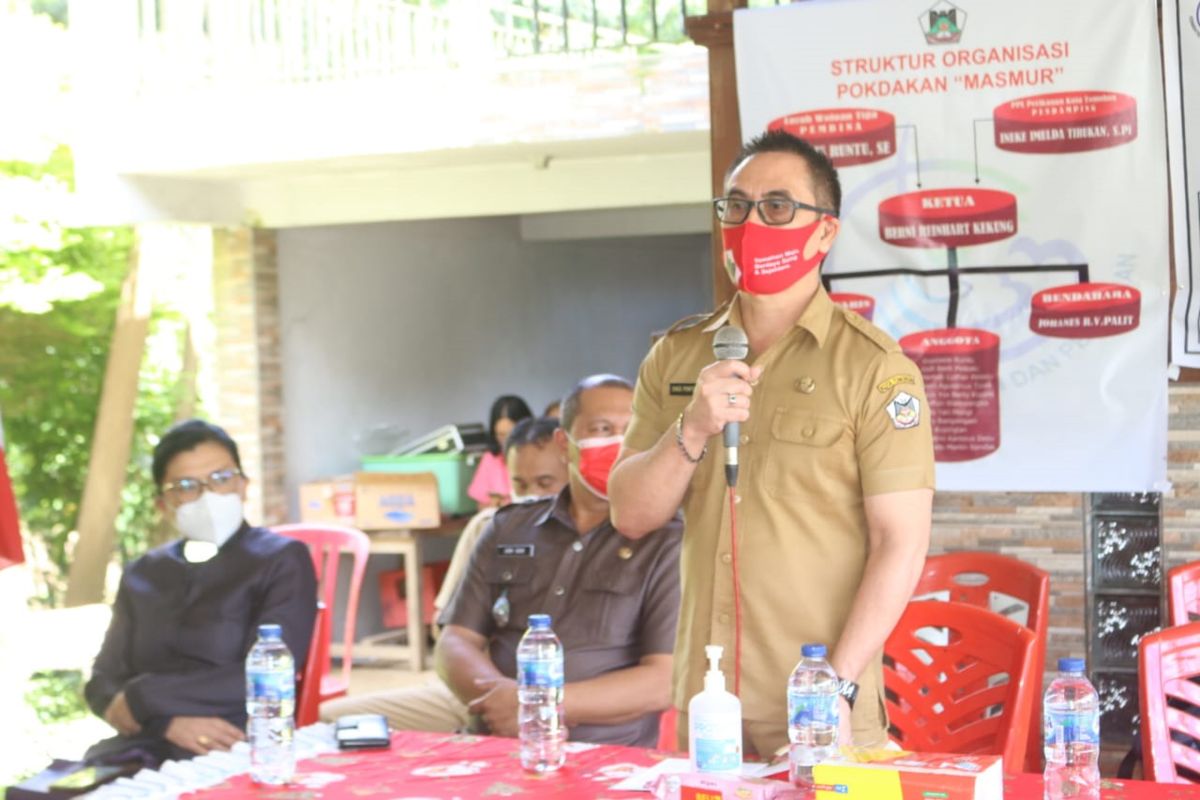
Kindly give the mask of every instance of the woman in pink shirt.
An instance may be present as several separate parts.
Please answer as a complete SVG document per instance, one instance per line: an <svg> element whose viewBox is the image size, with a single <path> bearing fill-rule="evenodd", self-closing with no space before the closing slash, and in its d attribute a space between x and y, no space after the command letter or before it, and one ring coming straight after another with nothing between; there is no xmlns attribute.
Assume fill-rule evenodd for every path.
<svg viewBox="0 0 1200 800"><path fill-rule="evenodd" d="M510 503L509 477L503 456L504 446L509 434L517 423L532 416L531 410L523 399L514 395L505 395L497 398L492 404L489 419L489 450L481 459L468 490L469 496L476 500L481 508L490 506L497 507Z"/></svg>

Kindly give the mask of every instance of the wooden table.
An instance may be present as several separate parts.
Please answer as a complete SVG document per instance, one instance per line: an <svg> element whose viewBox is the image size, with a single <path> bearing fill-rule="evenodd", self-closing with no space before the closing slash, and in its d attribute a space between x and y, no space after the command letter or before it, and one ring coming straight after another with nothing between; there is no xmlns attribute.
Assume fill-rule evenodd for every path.
<svg viewBox="0 0 1200 800"><path fill-rule="evenodd" d="M404 628L389 630L363 637L353 644L352 657L405 660L413 672L420 672L425 668L426 644L423 615L423 577L421 567L423 560L423 548L433 539L457 538L469 520L469 517L444 518L439 528L368 531L371 554L401 555L405 576L406 622ZM330 649L334 657L344 657L344 647L335 643Z"/></svg>

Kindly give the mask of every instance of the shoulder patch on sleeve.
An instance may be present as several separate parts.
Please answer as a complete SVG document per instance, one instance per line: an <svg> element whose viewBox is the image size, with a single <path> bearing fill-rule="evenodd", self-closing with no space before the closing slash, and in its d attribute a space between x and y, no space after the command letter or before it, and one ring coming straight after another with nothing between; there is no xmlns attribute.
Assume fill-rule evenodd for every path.
<svg viewBox="0 0 1200 800"><path fill-rule="evenodd" d="M919 399L910 395L906 392L900 392L886 405L886 410L896 429L907 429L919 426L921 413L921 404Z"/></svg>
<svg viewBox="0 0 1200 800"><path fill-rule="evenodd" d="M857 313L840 309L843 320L854 330L866 338L885 352L899 352L900 348L897 342L881 329Z"/></svg>

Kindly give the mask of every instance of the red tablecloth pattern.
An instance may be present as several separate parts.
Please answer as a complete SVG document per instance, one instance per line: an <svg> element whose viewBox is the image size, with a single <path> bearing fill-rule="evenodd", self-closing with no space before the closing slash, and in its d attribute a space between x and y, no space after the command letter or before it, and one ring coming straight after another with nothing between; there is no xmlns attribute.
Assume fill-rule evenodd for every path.
<svg viewBox="0 0 1200 800"><path fill-rule="evenodd" d="M590 745L569 742L566 765L555 773L540 775L525 772L519 764L517 739L410 732L395 732L390 750L334 753L299 763L294 783L283 787L260 787L244 775L186 797L214 800L255 797L270 800L356 800L385 797L389 800L472 800L476 798L595 798L599 800L637 800L650 795L607 791L608 786L670 755L641 748Z"/></svg>
<svg viewBox="0 0 1200 800"><path fill-rule="evenodd" d="M651 795L610 790L611 786L641 768L647 767L672 755L646 749L570 743L566 765L556 773L537 775L523 771L518 760L518 745L515 739L396 731L390 749L329 754L300 762L294 783L280 787L258 786L246 774L184 797L208 800L243 800L248 797L269 800L362 800L369 797L390 800L474 800L478 798L539 798L571 800L640 800ZM1200 787L1105 780L1102 794L1103 800L1200 799ZM1042 776L1025 774L1005 777L1005 800L1041 800Z"/></svg>

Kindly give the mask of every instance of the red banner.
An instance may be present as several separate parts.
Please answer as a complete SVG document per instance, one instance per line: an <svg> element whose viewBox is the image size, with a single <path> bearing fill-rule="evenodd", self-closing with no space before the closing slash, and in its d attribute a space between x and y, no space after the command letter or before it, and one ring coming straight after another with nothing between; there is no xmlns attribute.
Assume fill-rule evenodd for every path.
<svg viewBox="0 0 1200 800"><path fill-rule="evenodd" d="M16 564L25 562L16 501L7 469L4 453L2 428L0 431L0 569Z"/></svg>

